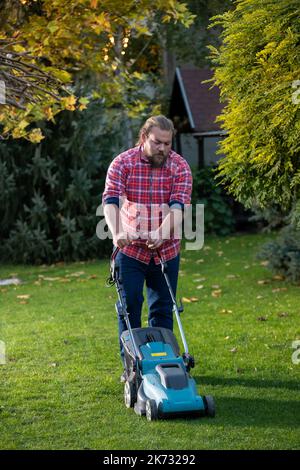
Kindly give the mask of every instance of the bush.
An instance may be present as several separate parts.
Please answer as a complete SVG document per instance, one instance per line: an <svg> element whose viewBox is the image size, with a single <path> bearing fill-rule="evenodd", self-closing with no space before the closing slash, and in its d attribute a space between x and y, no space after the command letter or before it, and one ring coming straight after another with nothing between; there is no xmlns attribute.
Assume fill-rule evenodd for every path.
<svg viewBox="0 0 300 470"><path fill-rule="evenodd" d="M258 255L258 259L263 259L268 261L268 267L273 273L282 275L288 280L294 282L300 281L300 231L291 225L281 230L279 237L275 241L269 242L263 246L261 251Z"/></svg>
<svg viewBox="0 0 300 470"><path fill-rule="evenodd" d="M0 258L7 261L25 263L49 263L61 260L69 261L99 257L109 253L111 246L111 240L100 241L96 236L96 227L99 220L96 215L96 209L100 205L107 167L112 158L117 154L122 146L121 120L115 110L111 120L99 102L93 102L86 111L71 113L66 112L59 115L56 124L47 124L43 130L46 137L38 147L25 141L10 141L0 143L0 215L1 219L0 234L1 239Z"/></svg>
<svg viewBox="0 0 300 470"><path fill-rule="evenodd" d="M202 169L193 170L193 182L192 203L193 205L199 203L204 204L204 216L205 232L220 235L226 235L234 231L235 225L234 217L230 205L229 199L222 188L218 186L214 178L215 174L215 169L211 165Z"/></svg>

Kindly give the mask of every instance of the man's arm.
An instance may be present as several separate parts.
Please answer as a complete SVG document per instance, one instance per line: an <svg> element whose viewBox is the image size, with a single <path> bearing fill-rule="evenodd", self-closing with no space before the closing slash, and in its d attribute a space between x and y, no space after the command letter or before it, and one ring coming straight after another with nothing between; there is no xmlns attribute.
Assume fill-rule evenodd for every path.
<svg viewBox="0 0 300 470"><path fill-rule="evenodd" d="M113 240L114 245L120 248L124 248L124 247L129 245L133 239L128 233L124 232L120 215L119 207L115 204L107 203L104 207L104 214L106 222L112 234Z"/></svg>

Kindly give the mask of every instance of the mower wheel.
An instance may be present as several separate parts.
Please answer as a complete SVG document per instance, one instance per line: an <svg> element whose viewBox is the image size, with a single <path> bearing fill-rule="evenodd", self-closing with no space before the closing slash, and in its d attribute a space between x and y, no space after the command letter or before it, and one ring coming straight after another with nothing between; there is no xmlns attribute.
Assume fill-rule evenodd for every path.
<svg viewBox="0 0 300 470"><path fill-rule="evenodd" d="M215 417L215 405L213 397L210 395L206 395L208 396L203 396L203 400L205 405L205 412L206 416L211 417Z"/></svg>
<svg viewBox="0 0 300 470"><path fill-rule="evenodd" d="M134 407L137 397L136 388L134 383L127 381L126 381L124 385L124 398L125 406L128 408Z"/></svg>
<svg viewBox="0 0 300 470"><path fill-rule="evenodd" d="M148 421L158 420L158 411L157 406L155 400L148 399L146 402L146 416Z"/></svg>

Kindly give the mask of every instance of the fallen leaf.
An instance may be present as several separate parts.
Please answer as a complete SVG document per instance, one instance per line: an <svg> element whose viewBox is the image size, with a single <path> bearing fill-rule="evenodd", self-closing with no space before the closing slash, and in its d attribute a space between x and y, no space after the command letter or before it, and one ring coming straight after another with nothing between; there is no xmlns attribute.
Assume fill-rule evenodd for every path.
<svg viewBox="0 0 300 470"><path fill-rule="evenodd" d="M97 275L93 274L94 275L91 275L87 278L90 279L97 279Z"/></svg>
<svg viewBox="0 0 300 470"><path fill-rule="evenodd" d="M219 312L224 314L231 313L232 313L232 310L228 309L223 309Z"/></svg>
<svg viewBox="0 0 300 470"><path fill-rule="evenodd" d="M204 251L211 250L212 248L210 246L206 245L203 247Z"/></svg>
<svg viewBox="0 0 300 470"><path fill-rule="evenodd" d="M232 353L236 353L238 350L238 348L236 347L233 348L229 351Z"/></svg>
<svg viewBox="0 0 300 470"><path fill-rule="evenodd" d="M255 298L260 299L264 298L262 297L264 296L259 295Z"/></svg>
<svg viewBox="0 0 300 470"><path fill-rule="evenodd" d="M20 301L19 304L24 304L22 305L28 304L28 301L24 300L22 301Z"/></svg>
<svg viewBox="0 0 300 470"><path fill-rule="evenodd" d="M272 293L275 293L283 291L287 291L288 289L285 287L281 287L283 288L278 288L272 289Z"/></svg>
<svg viewBox="0 0 300 470"><path fill-rule="evenodd" d="M225 339L226 340L230 339L230 336L226 336Z"/></svg>
<svg viewBox="0 0 300 470"><path fill-rule="evenodd" d="M263 316L259 317L256 319L259 321L267 321L267 317Z"/></svg>
<svg viewBox="0 0 300 470"><path fill-rule="evenodd" d="M270 280L266 279L262 279L264 280L259 280L258 279L257 284L262 285L269 284L270 282Z"/></svg>
<svg viewBox="0 0 300 470"><path fill-rule="evenodd" d="M220 285L215 285L217 284L211 286L213 290L214 289L220 289Z"/></svg>
<svg viewBox="0 0 300 470"><path fill-rule="evenodd" d="M286 312L280 312L279 314L278 312L278 317L287 317L289 314Z"/></svg>
<svg viewBox="0 0 300 470"><path fill-rule="evenodd" d="M50 367L57 367L58 365L58 363L54 363L56 362L52 363L51 362Z"/></svg>
<svg viewBox="0 0 300 470"><path fill-rule="evenodd" d="M195 288L200 289L201 289L205 286L202 285L199 285Z"/></svg>
<svg viewBox="0 0 300 470"><path fill-rule="evenodd" d="M183 297L182 296L182 301L187 303L191 303L191 300L189 298Z"/></svg>
<svg viewBox="0 0 300 470"><path fill-rule="evenodd" d="M79 271L81 272L77 272L69 274L67 277L80 277L80 276L85 274L85 272L83 271Z"/></svg>
<svg viewBox="0 0 300 470"><path fill-rule="evenodd" d="M199 299L196 297L192 297L190 298L191 302L197 302Z"/></svg>
<svg viewBox="0 0 300 470"><path fill-rule="evenodd" d="M277 280L282 281L280 280L285 280L285 277L282 275L275 275L271 278L274 280Z"/></svg>
<svg viewBox="0 0 300 470"><path fill-rule="evenodd" d="M234 274L230 274L225 277L228 279L236 279L238 276Z"/></svg>
<svg viewBox="0 0 300 470"><path fill-rule="evenodd" d="M25 299L29 299L30 297L31 296L27 294L25 295L17 295L17 298L20 299L24 300Z"/></svg>
<svg viewBox="0 0 300 470"><path fill-rule="evenodd" d="M196 264L203 263L204 261L204 259L200 259L196 261Z"/></svg>
<svg viewBox="0 0 300 470"><path fill-rule="evenodd" d="M266 266L270 263L269 262L268 260L264 261L263 261L259 264L262 266Z"/></svg>
<svg viewBox="0 0 300 470"><path fill-rule="evenodd" d="M212 291L211 295L216 298L221 296L222 291L223 290L220 289Z"/></svg>

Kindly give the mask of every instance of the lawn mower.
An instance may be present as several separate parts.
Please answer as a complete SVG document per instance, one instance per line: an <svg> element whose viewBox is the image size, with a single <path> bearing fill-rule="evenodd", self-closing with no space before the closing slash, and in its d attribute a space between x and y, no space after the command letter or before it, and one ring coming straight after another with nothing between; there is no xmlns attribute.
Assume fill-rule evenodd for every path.
<svg viewBox="0 0 300 470"><path fill-rule="evenodd" d="M158 327L131 328L130 321L130 315L127 311L126 300L119 269L115 262L116 255L120 249L116 248L111 259L111 268L110 285L116 284L118 299L116 306L117 314L124 318L128 329L121 334L121 342L124 349L124 362L126 379L124 385L124 400L127 408L133 408L136 413L141 416L146 416L149 421L164 418L183 416L205 416L214 417L215 413L214 401L212 396L198 396L195 380L189 374L190 369L194 367L194 359L189 353L180 317L183 310L182 302L178 307L167 273L168 267L158 252L162 271L169 290L184 349L184 353L180 356L180 349L175 336L171 330Z"/></svg>

